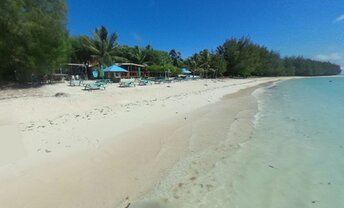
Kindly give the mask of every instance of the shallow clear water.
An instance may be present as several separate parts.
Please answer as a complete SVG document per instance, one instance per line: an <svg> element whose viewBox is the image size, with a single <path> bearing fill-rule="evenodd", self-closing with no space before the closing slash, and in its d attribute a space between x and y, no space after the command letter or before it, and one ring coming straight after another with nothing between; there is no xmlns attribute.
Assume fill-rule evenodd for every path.
<svg viewBox="0 0 344 208"><path fill-rule="evenodd" d="M344 77L334 77L330 78L320 78L300 79L285 81L266 89L260 93L256 93L260 104L260 112L257 117L256 128L250 140L238 148L224 145L222 150L210 151L198 156L198 164L215 163L211 168L205 168L203 172L197 164L197 171L201 174L194 181L177 185L179 181L170 181L167 186L162 186L152 198L158 200L172 201L171 207L182 207L265 208L302 208L306 207L339 208L344 207ZM180 178L188 179L196 165L184 160L184 167L191 167L189 171L179 172ZM195 158L189 158L190 161L196 161ZM184 169L177 166L177 170ZM232 152L230 148L236 148Z"/></svg>
<svg viewBox="0 0 344 208"><path fill-rule="evenodd" d="M253 207L257 208L270 207L344 207L344 77L335 78L323 78L301 79L286 81L269 88L260 96L261 102L261 111L252 140L244 145L240 151L226 162L232 165L234 161L244 163L240 167L239 173L233 182L233 192L228 207ZM234 166L223 164L222 169L230 169Z"/></svg>

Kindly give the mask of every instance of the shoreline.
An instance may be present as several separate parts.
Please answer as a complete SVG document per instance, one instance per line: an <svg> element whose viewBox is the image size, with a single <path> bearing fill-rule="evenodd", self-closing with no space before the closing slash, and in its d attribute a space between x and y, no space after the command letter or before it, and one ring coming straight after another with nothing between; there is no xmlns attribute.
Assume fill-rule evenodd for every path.
<svg viewBox="0 0 344 208"><path fill-rule="evenodd" d="M250 141L253 132L255 128L255 117L258 112L258 98L253 94L257 91L273 85L279 81L272 81L241 90L235 93L226 95L218 102L206 107L213 108L218 117L220 114L225 115L221 120L216 121L217 123L222 122L229 124L229 126L224 126L215 130L225 133L216 137L216 142L209 143L202 148L189 154L174 165L166 176L162 178L158 186L148 193L140 197L139 200L133 203L133 208L146 207L189 207L198 202L189 200L195 200L192 195L195 188L201 194L200 197L207 192L211 192L216 186L209 176L218 163L230 157L238 151L240 151L241 146ZM234 115L231 107L238 102L245 103L240 109L236 109ZM118 208L125 207L128 204L123 204Z"/></svg>
<svg viewBox="0 0 344 208"><path fill-rule="evenodd" d="M132 122L134 126L115 131L111 129L103 134L117 139L104 138L95 148L75 149L74 153L55 157L37 159L37 155L33 155L31 159L36 159L36 166L30 165L22 170L20 162L13 166L10 171L5 171L0 167L1 176L0 183L5 190L0 192L0 204L6 204L10 207L21 207L29 202L28 207L35 207L46 206L53 207L59 204L64 207L111 207L125 203L126 199L135 201L160 184L160 179L169 173L172 167L188 155L196 155L211 146L217 145L222 140L221 135L217 135L222 129L227 127L218 124L242 123L236 125L242 128L247 121L248 115L253 112L246 112L239 109L229 109L232 113L232 117L219 112L224 107L222 101L217 102L223 93L232 94L232 98L222 99L232 103L230 107L237 108L242 107L237 96L240 89L252 87L259 88L258 84L280 80L280 78L257 80L243 84L226 83L221 86L217 83L198 83L206 88L202 91L194 91L185 95L179 101L177 95L170 100L159 100L155 103L148 103L147 112L136 115L143 107L142 105L130 105L130 112L126 112L128 108L123 102L125 112L117 117L124 119L117 123L112 118L95 118L97 125L86 119L86 126L93 125L99 128L99 123L104 124L109 120L114 122L113 128L121 123ZM233 134L230 142L233 147L239 138L236 132L231 130ZM145 117L143 121L132 121L136 119L140 119L150 113L154 118ZM213 132L204 131L212 122ZM80 120L77 124L82 126L81 130L87 131ZM161 108L168 115L159 116ZM16 202L10 202L13 196L12 194L16 195ZM78 130L66 132L78 135ZM209 140L210 135L215 135L216 139ZM213 88L207 90L209 84L214 84ZM208 95L214 95L208 100L204 100ZM167 89L178 87L172 84ZM231 91L227 88L238 88ZM186 105L191 101L193 105ZM18 174L14 178L13 173ZM143 89L149 91L154 89ZM167 97L171 97L170 93ZM45 161L49 161L48 165Z"/></svg>

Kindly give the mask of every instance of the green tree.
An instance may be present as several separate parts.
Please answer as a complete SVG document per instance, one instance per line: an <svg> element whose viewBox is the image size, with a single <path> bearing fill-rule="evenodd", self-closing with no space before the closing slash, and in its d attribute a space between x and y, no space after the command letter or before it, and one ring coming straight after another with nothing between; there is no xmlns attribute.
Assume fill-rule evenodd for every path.
<svg viewBox="0 0 344 208"><path fill-rule="evenodd" d="M87 63L89 60L92 54L92 52L84 45L83 38L82 36L77 36L75 37L70 37L69 42L70 40L71 48L71 52L70 61L73 63Z"/></svg>
<svg viewBox="0 0 344 208"><path fill-rule="evenodd" d="M294 74L294 75L299 76L310 76L329 75L336 75L341 73L341 69L339 65L334 64L327 62L322 62L304 58L305 57L287 57L283 59L285 67L295 73Z"/></svg>
<svg viewBox="0 0 344 208"><path fill-rule="evenodd" d="M0 21L0 26L3 32L0 38L0 47L1 55L8 53L3 58L4 64L0 72L5 75L21 81L27 81L31 79L32 75L39 77L53 73L56 68L68 58L70 47L66 27L66 14L67 12L65 0L49 0L45 1L39 0L4 0L0 7L1 16Z"/></svg>
<svg viewBox="0 0 344 208"><path fill-rule="evenodd" d="M214 68L213 74L212 76L216 78L216 77L221 76L223 76L226 71L227 64L226 61L222 55L216 54L212 54L211 62L210 65L213 70Z"/></svg>
<svg viewBox="0 0 344 208"><path fill-rule="evenodd" d="M223 45L218 48L218 53L223 55L223 56L227 62L227 75L247 77L252 75L255 70L260 67L261 62L260 61L260 53L261 47L252 43L249 38L244 37L240 39L231 39L226 41Z"/></svg>
<svg viewBox="0 0 344 208"><path fill-rule="evenodd" d="M174 49L172 49L169 53L171 59L174 66L180 67L182 62L181 53Z"/></svg>
<svg viewBox="0 0 344 208"><path fill-rule="evenodd" d="M195 54L187 59L186 58L185 64L187 67L191 69L194 73L207 78L213 77L222 76L226 70L227 63L223 56L219 54L211 53L206 49L205 49Z"/></svg>
<svg viewBox="0 0 344 208"><path fill-rule="evenodd" d="M171 75L176 76L180 73L179 68L175 66L172 64L157 65L153 64L155 65L149 65L147 69L155 74L160 76L164 76L168 74Z"/></svg>
<svg viewBox="0 0 344 208"><path fill-rule="evenodd" d="M130 54L130 60L137 64L148 64L147 49L136 46L135 47L131 49Z"/></svg>
<svg viewBox="0 0 344 208"><path fill-rule="evenodd" d="M194 74L203 76L204 72L202 67L201 66L202 62L201 64L201 58L199 53L196 53L194 54L190 57L185 60L185 65L194 72Z"/></svg>
<svg viewBox="0 0 344 208"><path fill-rule="evenodd" d="M117 41L118 36L117 33L113 33L109 34L107 29L103 26L100 27L95 29L95 31L93 34L92 38L90 38L86 36L82 36L83 43L84 45L92 54L93 55L97 57L100 65L103 65L108 66L112 64L116 54L116 47L118 46Z"/></svg>
<svg viewBox="0 0 344 208"><path fill-rule="evenodd" d="M19 60L17 59L19 51L18 50L20 46L19 41L21 40L21 36L19 35L23 29L23 25L21 21L24 18L22 17L23 13L20 10L24 4L22 0L3 0L0 5L0 39L0 63L1 61L0 70L0 80L4 79L9 80L9 79L14 80L14 76L15 66Z"/></svg>
<svg viewBox="0 0 344 208"><path fill-rule="evenodd" d="M146 52L147 60L148 64L152 64L161 65L172 64L172 61L170 57L168 52L165 51L155 50L151 48L150 50L146 50Z"/></svg>

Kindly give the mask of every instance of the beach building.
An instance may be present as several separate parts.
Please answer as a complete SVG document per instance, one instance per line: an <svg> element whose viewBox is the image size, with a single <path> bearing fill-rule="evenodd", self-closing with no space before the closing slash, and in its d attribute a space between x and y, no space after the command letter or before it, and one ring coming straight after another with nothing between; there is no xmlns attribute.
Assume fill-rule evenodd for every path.
<svg viewBox="0 0 344 208"><path fill-rule="evenodd" d="M132 63L115 63L114 65L122 68L126 71L116 71L113 73L107 73L106 76L110 78L116 77L129 78L135 78L146 77L150 76L150 72L147 70L147 66L145 65L138 64ZM101 66L100 66L98 58L94 56L91 56L90 59L85 65L87 67L86 72L86 73L91 79L95 79L100 77L101 71L101 67L105 68L107 67Z"/></svg>
<svg viewBox="0 0 344 208"><path fill-rule="evenodd" d="M128 71L123 68L116 65L111 65L113 66L108 67L103 70L104 72L104 77L108 79L110 79L115 83L119 83L122 76L122 73L126 78L126 74L128 74Z"/></svg>
<svg viewBox="0 0 344 208"><path fill-rule="evenodd" d="M150 75L149 70L148 72L145 65L144 65L132 63L119 63L115 65L117 65L127 70L128 72L127 74L123 74L122 77L132 78L147 77Z"/></svg>
<svg viewBox="0 0 344 208"><path fill-rule="evenodd" d="M86 64L70 63L64 63L66 64L61 64L59 68L55 70L53 74L52 75L52 80L55 81L59 81L64 79L68 79L72 75L80 77L82 79L88 79L88 75L87 66Z"/></svg>

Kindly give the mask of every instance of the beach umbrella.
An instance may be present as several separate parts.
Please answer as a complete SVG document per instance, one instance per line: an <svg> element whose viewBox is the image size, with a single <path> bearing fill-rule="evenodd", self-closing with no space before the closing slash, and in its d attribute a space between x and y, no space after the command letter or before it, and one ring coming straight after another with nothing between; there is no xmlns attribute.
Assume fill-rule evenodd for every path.
<svg viewBox="0 0 344 208"><path fill-rule="evenodd" d="M123 73L127 73L128 71L116 65L111 65L113 66L107 67L108 68L104 69L104 72L110 72Z"/></svg>
<svg viewBox="0 0 344 208"><path fill-rule="evenodd" d="M185 68L182 68L181 71L182 74L191 74L192 73L189 69Z"/></svg>

